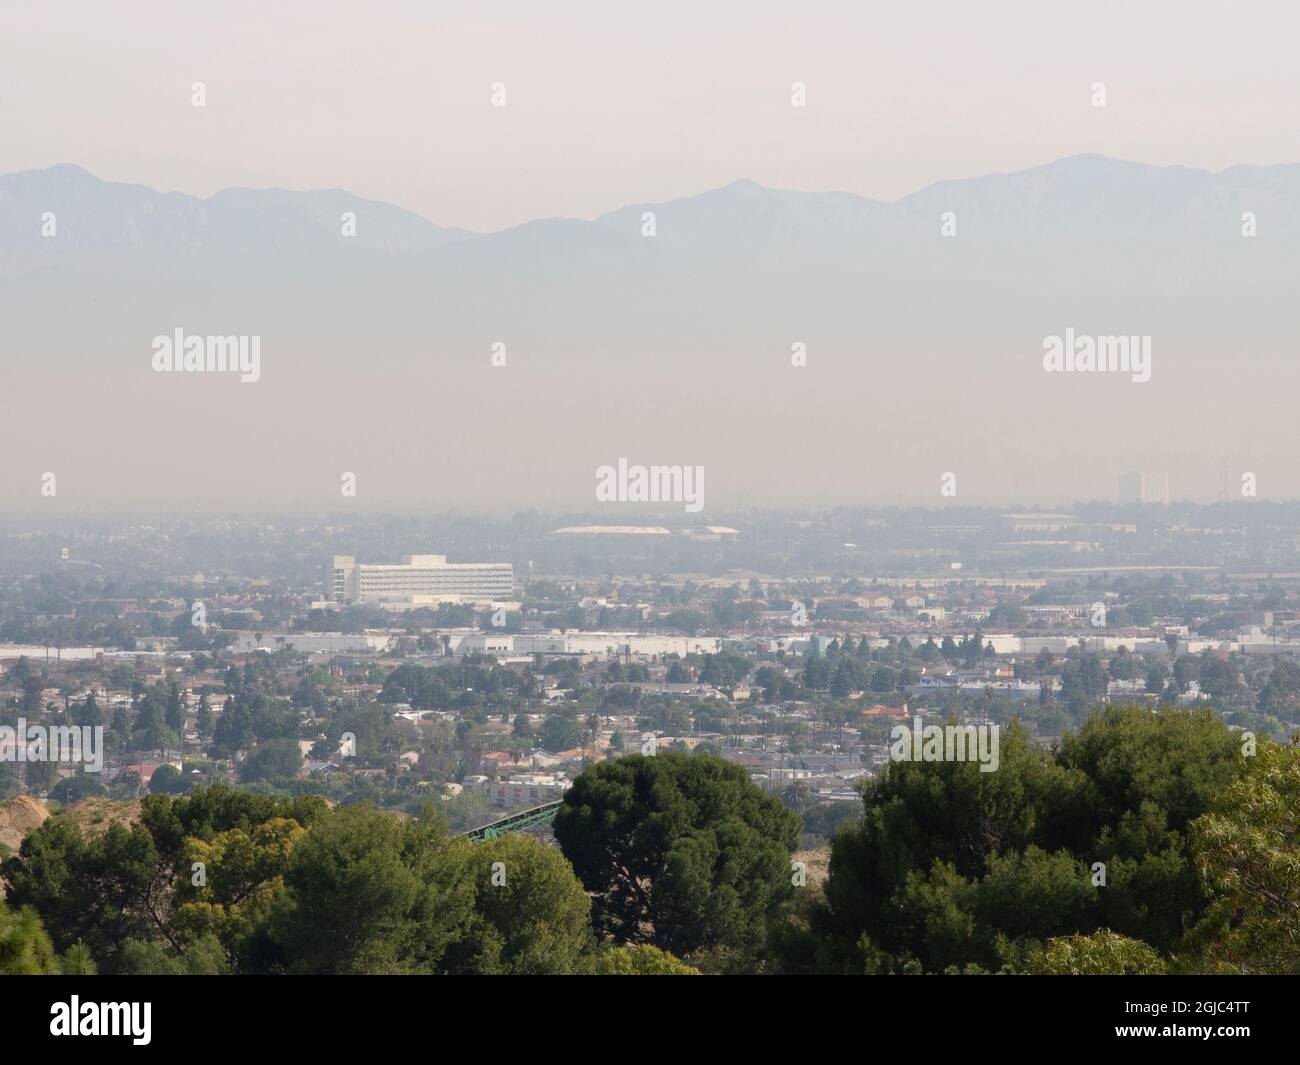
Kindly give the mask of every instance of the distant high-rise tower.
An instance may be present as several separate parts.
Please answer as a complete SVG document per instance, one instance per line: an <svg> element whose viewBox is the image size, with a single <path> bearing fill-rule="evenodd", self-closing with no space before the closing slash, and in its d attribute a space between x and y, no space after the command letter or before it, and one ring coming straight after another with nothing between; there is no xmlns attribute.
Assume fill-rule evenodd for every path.
<svg viewBox="0 0 1300 1065"><path fill-rule="evenodd" d="M1169 483L1168 474L1148 471L1142 472L1130 471L1119 476L1118 496L1120 504L1133 503L1156 503L1168 505L1170 501Z"/></svg>

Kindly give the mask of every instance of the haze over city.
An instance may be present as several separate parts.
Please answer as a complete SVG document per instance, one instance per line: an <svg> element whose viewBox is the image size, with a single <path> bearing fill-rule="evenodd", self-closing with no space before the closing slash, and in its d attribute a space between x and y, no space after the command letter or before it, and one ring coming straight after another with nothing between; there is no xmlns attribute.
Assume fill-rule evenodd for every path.
<svg viewBox="0 0 1300 1065"><path fill-rule="evenodd" d="M0 430L0 489L18 505L33 498L41 473L62 475L60 502L328 505L344 472L356 474L358 504L493 507L594 504L595 470L619 459L707 468L707 507L853 503L941 504L940 475L955 473L958 498L982 504L1114 499L1119 476L1147 468L1168 475L1173 498L1212 500L1249 471L1263 499L1300 495L1300 473L1281 461L1300 441L1282 406L1296 375L1289 304L1300 270L1300 171L1294 164L1297 94L1283 89L1287 35L1265 32L1286 5L1160 4L828 5L807 14L769 3L692 8L689 34L670 18L642 19L582 3L542 15L524 4L496 4L490 22L472 5L391 4L361 16L346 4L230 4L208 13L143 2L126 17L86 3L71 30L47 4L10 4L1 41L0 264L9 392L58 399L57 433L45 402L17 403ZM153 373L152 340L176 331L261 338L262 377L241 386ZM1150 380L1043 372L1044 341L1067 332L1148 339ZM184 20L187 48L168 47Z"/></svg>
<svg viewBox="0 0 1300 1065"><path fill-rule="evenodd" d="M975 504L1115 500L1118 478L1130 470L1161 470L1175 498L1216 499L1252 472L1262 499L1295 496L1300 476L1283 458L1300 446L1299 429L1283 410L1296 373L1288 314L1300 247L1300 167L1239 167L1214 173L1078 155L1022 173L939 184L890 205L845 194L787 193L743 181L671 203L634 205L592 221L554 219L483 236L435 227L415 215L343 194L234 191L203 200L106 182L74 165L0 177L3 292L12 393L60 397L57 433L43 403L18 403L0 430L10 460L0 481L16 504L35 497L42 472L62 476L60 501L332 504L343 472L356 474L358 502L503 507L595 504L596 469L612 462L704 466L709 472L708 506L859 503L941 504L941 475L956 474L956 497ZM257 380L157 373L154 340L183 334L259 337ZM1120 338L1148 354L1142 373L1048 373L1044 353L1074 334ZM40 235L45 211L58 219L57 237ZM355 217L356 236L339 235L343 215ZM1259 219L1256 236L1242 235L1245 215Z"/></svg>

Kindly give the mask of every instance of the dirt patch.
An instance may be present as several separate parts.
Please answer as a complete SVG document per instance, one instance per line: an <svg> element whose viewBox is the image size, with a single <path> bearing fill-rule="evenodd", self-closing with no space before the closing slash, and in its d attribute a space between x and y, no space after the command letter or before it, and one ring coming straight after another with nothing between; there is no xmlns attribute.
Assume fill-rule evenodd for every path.
<svg viewBox="0 0 1300 1065"><path fill-rule="evenodd" d="M809 850L797 851L792 856L793 860L805 863L807 882L807 886L820 887L828 879L829 871L830 847Z"/></svg>
<svg viewBox="0 0 1300 1065"><path fill-rule="evenodd" d="M13 853L17 852L22 840L27 833L38 827L51 814L48 806L42 801L26 796L16 797L0 802L0 842Z"/></svg>
<svg viewBox="0 0 1300 1065"><path fill-rule="evenodd" d="M87 797L63 807L59 814L72 822L87 836L96 836L106 831L112 824L119 823L129 828L140 821L141 805L139 800L124 802L101 797Z"/></svg>

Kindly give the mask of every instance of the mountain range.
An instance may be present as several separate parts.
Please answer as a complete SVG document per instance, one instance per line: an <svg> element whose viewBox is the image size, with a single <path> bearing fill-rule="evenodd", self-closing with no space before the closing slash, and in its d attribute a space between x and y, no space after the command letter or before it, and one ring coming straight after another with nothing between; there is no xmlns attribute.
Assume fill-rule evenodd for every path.
<svg viewBox="0 0 1300 1065"><path fill-rule="evenodd" d="M300 261L302 268L324 268L332 255L364 253L408 258L419 269L421 257L594 256L643 245L642 218L646 211L656 214L654 247L677 258L788 274L813 269L876 270L951 273L977 266L1038 270L1035 254L1053 245L1102 254L1117 246L1140 250L1146 263L1171 255L1184 260L1183 277L1218 276L1224 255L1241 246L1241 213L1255 212L1260 238L1249 261L1254 276L1296 266L1295 230L1300 223L1300 165L1238 166L1216 173L1177 166L1158 167L1084 154L1016 173L940 182L890 204L843 192L812 193L771 189L746 180L666 203L633 204L590 220L546 218L492 234L439 225L393 205L365 200L340 190L226 189L206 198L101 180L70 164L0 176L0 244L7 272L26 272L79 255L89 267L101 256L118 268L135 256L185 267L250 255ZM48 210L57 215L57 238L43 237L39 219ZM943 213L954 213L957 239L939 240ZM358 217L354 237L343 237L340 218L347 211Z"/></svg>
<svg viewBox="0 0 1300 1065"><path fill-rule="evenodd" d="M1300 276L1300 165L1236 166L1217 173L1079 155L1021 172L942 182L888 204L849 193L780 191L743 180L684 199L628 206L592 219L546 218L494 233L474 233L343 192L229 189L204 198L101 180L72 164L0 176L0 306L9 392L34 392L56 404L15 404L0 426L0 444L28 464L0 471L0 489L28 494L32 469L66 465L83 491L120 498L213 490L218 496L313 499L357 465L381 498L527 503L555 496L589 501L594 467L617 461L708 463L710 491L732 504L790 499L935 501L938 474L966 463L961 483L974 500L1106 496L1124 469L1167 469L1188 496L1219 486L1219 463L1229 455L1270 470L1272 483L1300 493L1300 476L1284 460L1300 439L1281 403L1295 377L1293 305ZM260 335L264 370L257 385L177 379L151 372L150 340L178 327L189 333ZM1151 382L1045 375L1043 339L1065 331L1152 336ZM50 415L103 419L99 441L62 441L48 430ZM278 482L273 466L290 454L295 471ZM791 366L793 345L805 345L807 367ZM491 365L494 344L505 345L506 366ZM165 440L202 442L177 453Z"/></svg>

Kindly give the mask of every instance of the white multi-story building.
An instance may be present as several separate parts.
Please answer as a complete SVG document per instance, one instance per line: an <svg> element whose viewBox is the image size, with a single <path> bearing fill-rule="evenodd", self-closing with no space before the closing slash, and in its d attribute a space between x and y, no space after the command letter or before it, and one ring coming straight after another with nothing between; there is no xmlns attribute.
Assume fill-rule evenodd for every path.
<svg viewBox="0 0 1300 1065"><path fill-rule="evenodd" d="M510 563L448 563L445 555L423 554L404 556L399 564L358 564L354 556L333 556L331 594L335 603L404 607L427 605L435 606L442 602L465 603L494 603L511 601L513 597L513 569Z"/></svg>

